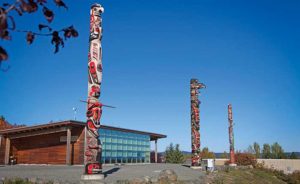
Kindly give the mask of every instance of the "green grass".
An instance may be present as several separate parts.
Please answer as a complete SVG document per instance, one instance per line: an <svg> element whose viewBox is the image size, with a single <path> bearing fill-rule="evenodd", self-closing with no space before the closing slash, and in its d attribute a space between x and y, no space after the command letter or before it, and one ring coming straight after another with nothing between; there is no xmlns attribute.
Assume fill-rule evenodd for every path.
<svg viewBox="0 0 300 184"><path fill-rule="evenodd" d="M278 179L274 174L266 172L262 170L254 169L249 169L247 170L231 170L227 172L223 171L219 171L214 178L213 183L216 184L286 184L282 180Z"/></svg>

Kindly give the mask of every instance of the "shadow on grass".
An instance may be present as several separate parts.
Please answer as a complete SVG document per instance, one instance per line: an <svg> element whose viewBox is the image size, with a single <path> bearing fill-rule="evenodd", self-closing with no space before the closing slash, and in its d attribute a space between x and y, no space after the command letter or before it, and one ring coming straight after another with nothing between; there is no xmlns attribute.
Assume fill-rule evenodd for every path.
<svg viewBox="0 0 300 184"><path fill-rule="evenodd" d="M117 167L115 168L113 168L104 172L103 173L106 178L108 174L109 175L112 174L116 172L121 168Z"/></svg>

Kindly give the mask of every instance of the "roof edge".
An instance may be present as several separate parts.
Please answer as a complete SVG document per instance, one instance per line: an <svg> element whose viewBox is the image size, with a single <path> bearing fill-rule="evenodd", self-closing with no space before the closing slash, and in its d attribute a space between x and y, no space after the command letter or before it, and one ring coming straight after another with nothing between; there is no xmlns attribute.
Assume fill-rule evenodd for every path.
<svg viewBox="0 0 300 184"><path fill-rule="evenodd" d="M65 120L63 121L56 122L50 123L37 125L21 127L10 128L8 129L0 130L0 134L5 134L16 133L26 131L33 131L46 128L51 128L59 126L85 126L85 122L74 120ZM117 130L121 131L128 132L143 134L150 135L152 139L166 138L167 136L167 135L150 132L136 130L118 127L116 127L105 125L101 125L102 128L107 129Z"/></svg>

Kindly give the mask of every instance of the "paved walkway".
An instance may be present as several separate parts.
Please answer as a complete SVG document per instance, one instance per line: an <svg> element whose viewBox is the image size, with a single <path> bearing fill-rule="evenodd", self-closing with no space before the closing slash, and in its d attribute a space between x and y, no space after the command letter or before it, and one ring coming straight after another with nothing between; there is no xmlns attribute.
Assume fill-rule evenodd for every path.
<svg viewBox="0 0 300 184"><path fill-rule="evenodd" d="M115 183L119 180L129 180L135 178L142 178L146 176L153 178L157 178L160 172L165 169L171 169L175 171L178 175L178 179L183 181L190 180L194 181L199 180L204 176L204 173L197 170L193 170L186 166L175 164L147 164L143 165L133 165L111 166L104 166L103 171L106 176L104 180L105 183ZM68 166L46 165L15 165L13 166L0 166L0 178L4 177L9 178L13 177L28 178L39 178L47 180L58 181L62 182L67 181L70 183L80 183L80 178L83 171L83 166Z"/></svg>

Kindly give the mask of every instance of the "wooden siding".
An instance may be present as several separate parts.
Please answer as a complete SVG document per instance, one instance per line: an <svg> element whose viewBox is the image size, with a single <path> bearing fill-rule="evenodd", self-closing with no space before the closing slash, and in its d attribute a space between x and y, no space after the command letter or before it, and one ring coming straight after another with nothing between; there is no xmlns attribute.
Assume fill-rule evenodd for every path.
<svg viewBox="0 0 300 184"><path fill-rule="evenodd" d="M78 138L76 142L72 142L71 153L72 151L71 160L71 164L83 164L84 162L84 128L75 128L77 129L72 129L72 136L78 136Z"/></svg>
<svg viewBox="0 0 300 184"><path fill-rule="evenodd" d="M42 135L26 137L11 139L11 147L10 154L15 156L18 164L66 164L66 142L61 142L60 139L61 136L66 136L68 132L62 132L58 133L54 133ZM83 128L73 128L71 131L72 136L79 136L75 142L71 142L71 164L83 164L84 133ZM0 163L4 163L4 152L5 148L4 141L2 138L2 144L0 150Z"/></svg>
<svg viewBox="0 0 300 184"><path fill-rule="evenodd" d="M6 140L3 136L2 138L0 148L0 164L4 164L5 160L5 149L6 145L5 144Z"/></svg>

